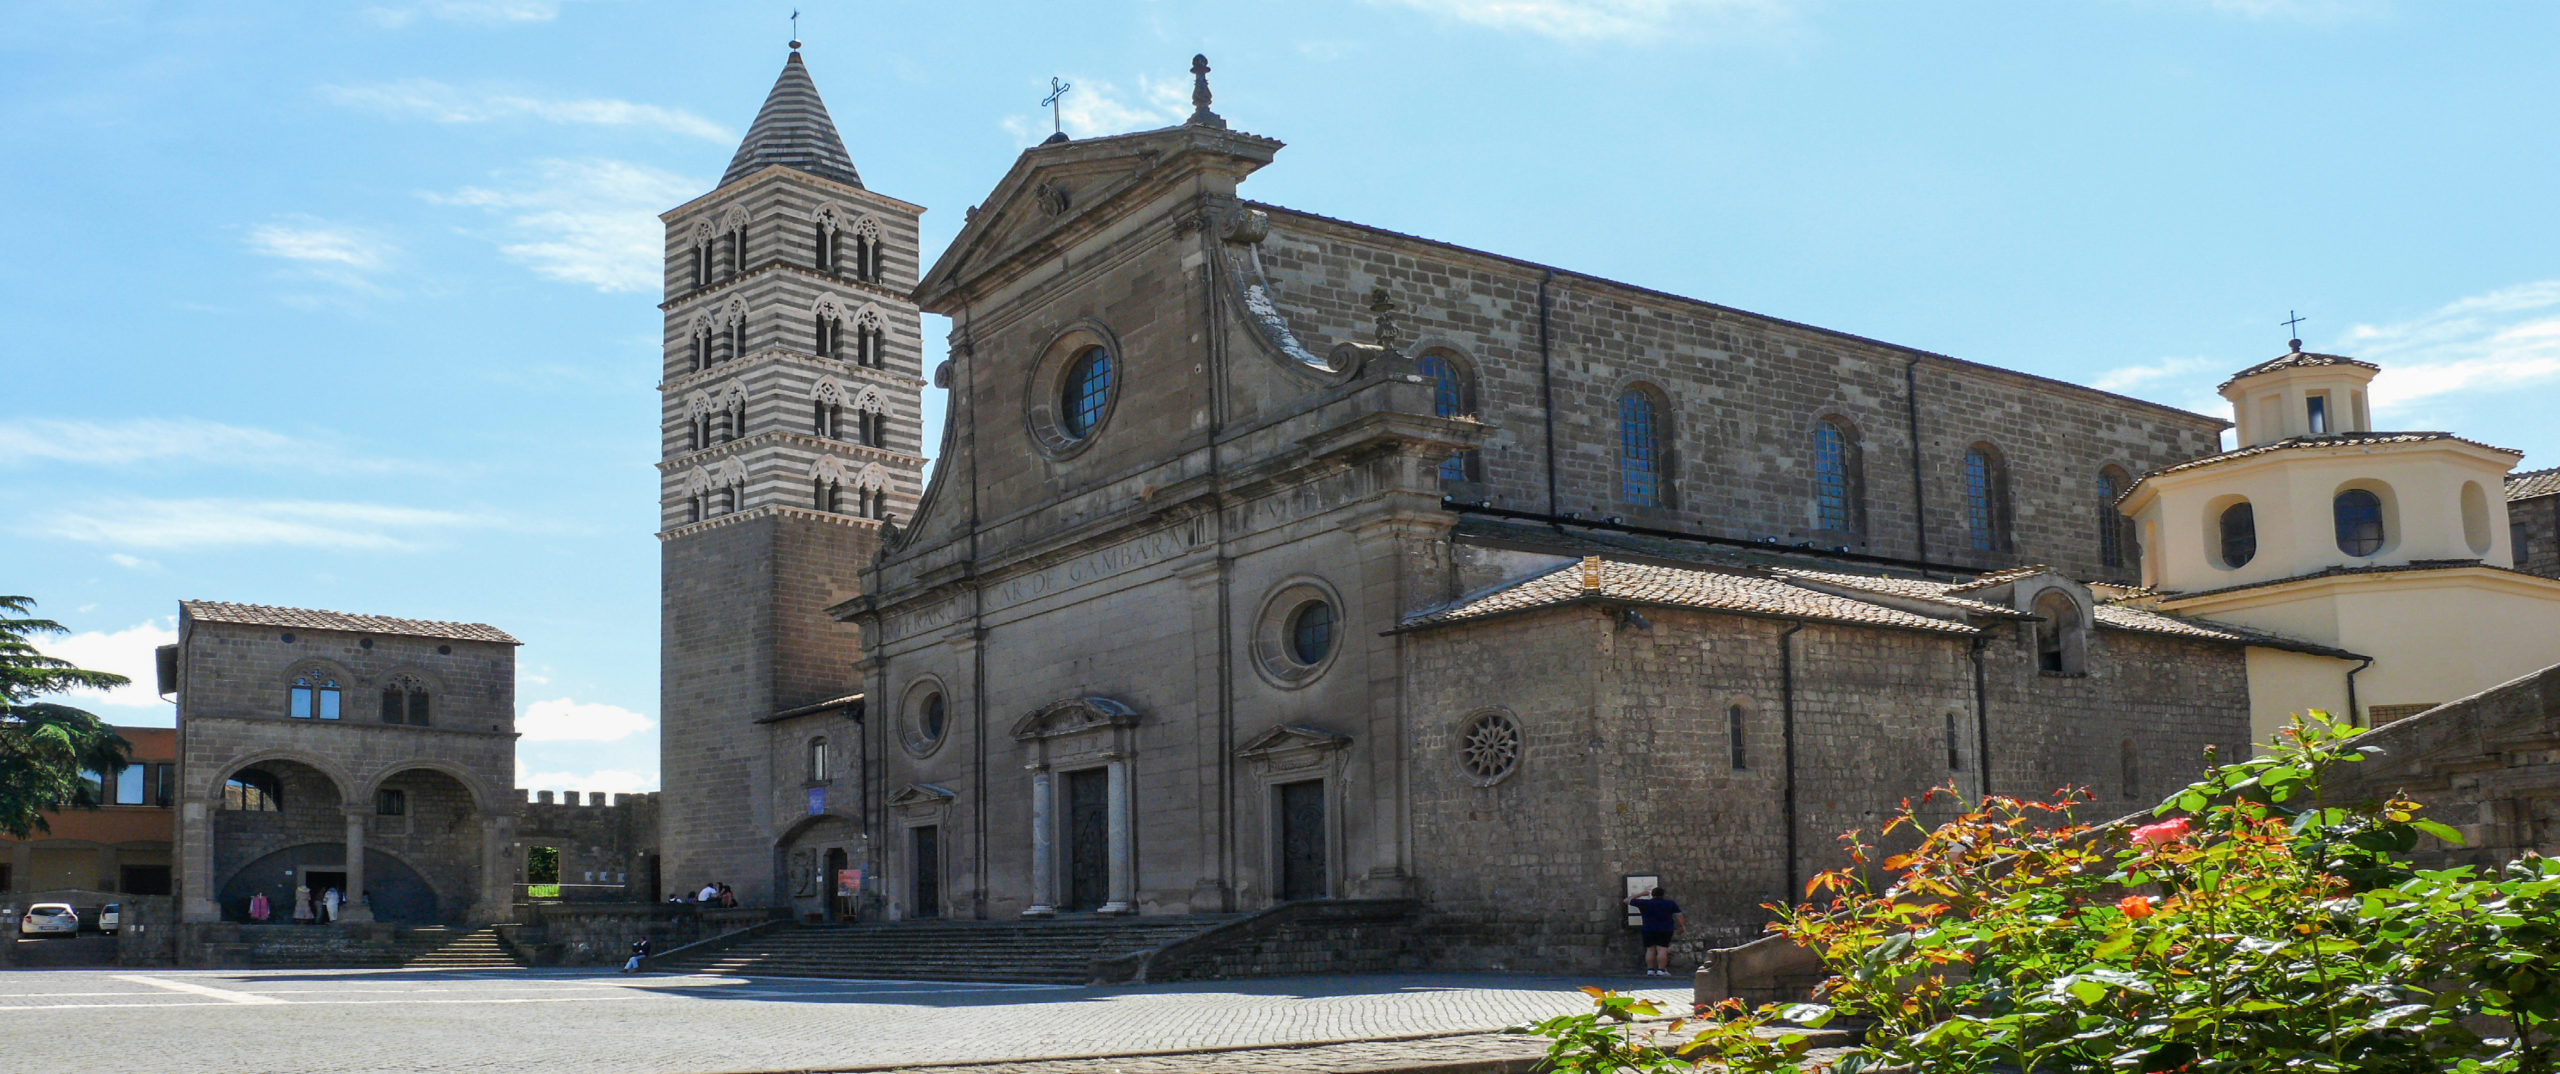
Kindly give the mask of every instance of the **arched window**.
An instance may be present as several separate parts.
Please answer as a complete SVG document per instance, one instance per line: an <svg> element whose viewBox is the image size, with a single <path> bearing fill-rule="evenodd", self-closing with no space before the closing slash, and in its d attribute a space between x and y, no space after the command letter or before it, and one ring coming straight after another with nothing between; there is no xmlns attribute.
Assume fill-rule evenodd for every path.
<svg viewBox="0 0 2560 1074"><path fill-rule="evenodd" d="M1651 391L1640 386L1627 389L1618 399L1620 499L1628 505L1644 507L1662 506L1665 502L1662 406Z"/></svg>
<svg viewBox="0 0 2560 1074"><path fill-rule="evenodd" d="M2254 558L2257 548L2257 538L2254 522L2254 510L2250 503L2244 501L2227 506L2218 519L2219 548L2221 560L2226 567L2237 569L2244 566Z"/></svg>
<svg viewBox="0 0 2560 1074"><path fill-rule="evenodd" d="M734 359L741 359L747 355L747 322L743 313L738 313L729 324L729 358Z"/></svg>
<svg viewBox="0 0 2560 1074"><path fill-rule="evenodd" d="M1424 355L1419 362L1419 371L1433 382L1434 414L1441 417L1455 417L1470 412L1470 386L1463 372L1449 356L1435 352ZM1464 482L1472 479L1475 459L1472 451L1462 451L1452 455L1439 466L1439 477L1446 482Z"/></svg>
<svg viewBox="0 0 2560 1074"><path fill-rule="evenodd" d="M2374 493L2364 489L2348 489L2335 496L2333 507L2337 545L2343 553L2362 558L2373 555L2385 544L2385 530L2381 499Z"/></svg>
<svg viewBox="0 0 2560 1074"><path fill-rule="evenodd" d="M1728 706L1727 724L1729 755L1729 767L1735 771L1747 770L1746 706L1736 703Z"/></svg>
<svg viewBox="0 0 2560 1074"><path fill-rule="evenodd" d="M2102 566L2122 569L2130 564L2129 548L2131 544L2130 519L2117 510L2116 504L2130 483L2125 472L2113 465L2100 470L2096 483L2097 505L2097 528Z"/></svg>
<svg viewBox="0 0 2560 1074"><path fill-rule="evenodd" d="M823 737L811 739L808 749L808 780L814 782L822 782L830 780L832 776L827 740Z"/></svg>
<svg viewBox="0 0 2560 1074"><path fill-rule="evenodd" d="M426 684L415 676L399 675L387 682L381 692L380 720L384 723L424 726L430 723L430 696Z"/></svg>
<svg viewBox="0 0 2560 1074"><path fill-rule="evenodd" d="M814 314L813 353L831 359L840 359L841 343L841 322L832 309L823 309Z"/></svg>
<svg viewBox="0 0 2560 1074"><path fill-rule="evenodd" d="M696 327L689 337L691 370L698 371L706 367L712 360L712 338L710 328L706 325Z"/></svg>
<svg viewBox="0 0 2560 1074"><path fill-rule="evenodd" d="M739 217L727 234L727 239L730 257L731 275L742 274L746 269L746 225L743 217Z"/></svg>
<svg viewBox="0 0 2560 1074"><path fill-rule="evenodd" d="M335 678L324 672L313 671L296 676L292 681L289 691L289 713L293 718L307 719L338 720L341 714L341 688Z"/></svg>
<svg viewBox="0 0 2560 1074"><path fill-rule="evenodd" d="M275 775L261 770L249 769L235 774L225 781L222 808L228 810L255 812L282 812L284 807L280 780Z"/></svg>
<svg viewBox="0 0 2560 1074"><path fill-rule="evenodd" d="M2034 604L2037 658L2039 673L2055 675L2076 675L2082 673L2085 642L2078 606L2068 595L2058 591L2048 591L2036 600Z"/></svg>
<svg viewBox="0 0 2560 1074"><path fill-rule="evenodd" d="M1101 346L1090 346L1074 358L1064 379L1060 413L1062 430L1071 438L1081 439L1088 435L1099 422L1109 401L1112 382L1112 362L1109 352Z"/></svg>
<svg viewBox="0 0 2560 1074"><path fill-rule="evenodd" d="M1997 451L1987 444L1975 444L1967 451L1964 474L1966 514L1970 547L1977 551L2002 552L2010 550L2010 504L2005 463Z"/></svg>
<svg viewBox="0 0 2560 1074"><path fill-rule="evenodd" d="M1814 431L1815 524L1819 531L1836 534L1857 534L1863 531L1863 515L1859 447L1853 431L1839 418L1826 418L1816 424Z"/></svg>
<svg viewBox="0 0 2560 1074"><path fill-rule="evenodd" d="M835 230L828 219L820 219L813 224L813 267L820 272L832 272L835 260L834 243Z"/></svg>

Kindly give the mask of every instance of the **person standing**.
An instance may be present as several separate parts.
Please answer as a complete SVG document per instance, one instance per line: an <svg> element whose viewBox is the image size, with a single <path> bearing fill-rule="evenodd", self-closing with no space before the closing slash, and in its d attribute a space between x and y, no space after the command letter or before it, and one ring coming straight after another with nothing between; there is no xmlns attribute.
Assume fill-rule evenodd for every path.
<svg viewBox="0 0 2560 1074"><path fill-rule="evenodd" d="M339 888L332 886L325 890L322 900L324 911L324 922L333 924L339 921L341 908L344 902L344 898Z"/></svg>
<svg viewBox="0 0 2560 1074"><path fill-rule="evenodd" d="M307 885L298 883L295 892L295 899L292 920L298 924L312 924L315 920L312 904L311 892Z"/></svg>
<svg viewBox="0 0 2560 1074"><path fill-rule="evenodd" d="M268 921L272 915L271 904L264 892L260 892L253 895L249 903L248 914L253 922L262 924Z"/></svg>
<svg viewBox="0 0 2560 1074"><path fill-rule="evenodd" d="M1646 895L1626 899L1626 905L1640 914L1645 974L1649 976L1670 976L1667 967L1671 944L1675 933L1685 928L1685 919L1677 903L1667 897L1667 888L1657 885Z"/></svg>

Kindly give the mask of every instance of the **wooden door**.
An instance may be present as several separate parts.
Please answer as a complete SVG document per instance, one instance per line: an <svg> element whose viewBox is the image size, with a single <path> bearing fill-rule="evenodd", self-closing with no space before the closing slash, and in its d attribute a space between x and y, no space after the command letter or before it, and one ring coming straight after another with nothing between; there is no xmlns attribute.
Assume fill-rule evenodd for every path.
<svg viewBox="0 0 2560 1074"><path fill-rule="evenodd" d="M938 826L918 826L911 830L912 916L918 918L939 918L941 911L939 885L940 864L939 859Z"/></svg>
<svg viewBox="0 0 2560 1074"><path fill-rule="evenodd" d="M1062 841L1066 850L1066 911L1094 910L1108 902L1110 890L1108 792L1107 770L1090 769L1066 773L1067 797L1066 830Z"/></svg>
<svg viewBox="0 0 2560 1074"><path fill-rule="evenodd" d="M1277 790L1279 816L1280 896L1283 900L1302 900L1329 897L1324 783L1320 780L1283 784Z"/></svg>

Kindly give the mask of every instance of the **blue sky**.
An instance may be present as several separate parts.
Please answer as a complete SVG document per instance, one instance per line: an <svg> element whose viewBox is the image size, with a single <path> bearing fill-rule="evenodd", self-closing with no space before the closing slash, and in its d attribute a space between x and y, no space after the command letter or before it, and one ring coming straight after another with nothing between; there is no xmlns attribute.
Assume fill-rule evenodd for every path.
<svg viewBox="0 0 2560 1074"><path fill-rule="evenodd" d="M2560 463L2549 405L2560 379L2559 5L2343 0L2046 0L2006 3L1579 0L934 4L810 1L801 23L809 65L869 185L927 207L926 244L937 251L1021 149L1047 133L1047 80L1065 76L1071 135L1162 126L1187 112L1189 55L1210 54L1219 109L1235 126L1291 143L1246 189L1258 198L2217 413L2222 375L2281 352L2291 309L2311 346L2382 361L2377 424L2454 430ZM564 0L387 0L374 4L10 2L0 6L0 278L14 313L0 339L0 590L29 593L78 633L53 648L92 665L142 674L181 597L493 622L519 636L526 785L605 790L655 787L657 569L654 537L658 213L711 187L781 63L790 3L683 4ZM88 700L119 722L168 723L148 687Z"/></svg>

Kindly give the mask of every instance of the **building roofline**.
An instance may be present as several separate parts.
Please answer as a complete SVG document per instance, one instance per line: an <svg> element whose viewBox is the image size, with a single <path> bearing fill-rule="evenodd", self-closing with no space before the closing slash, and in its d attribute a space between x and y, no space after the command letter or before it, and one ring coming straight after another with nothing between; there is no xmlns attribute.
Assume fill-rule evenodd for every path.
<svg viewBox="0 0 2560 1074"><path fill-rule="evenodd" d="M1389 236L1505 264L1605 286L1638 295L1735 314L1831 338L1888 349L1913 358L1943 363L1962 370L2016 378L2188 419L2224 430L2234 426L2228 420L2063 380L1966 359L1705 300L1454 243L1247 198L1247 206L1343 228Z"/></svg>

